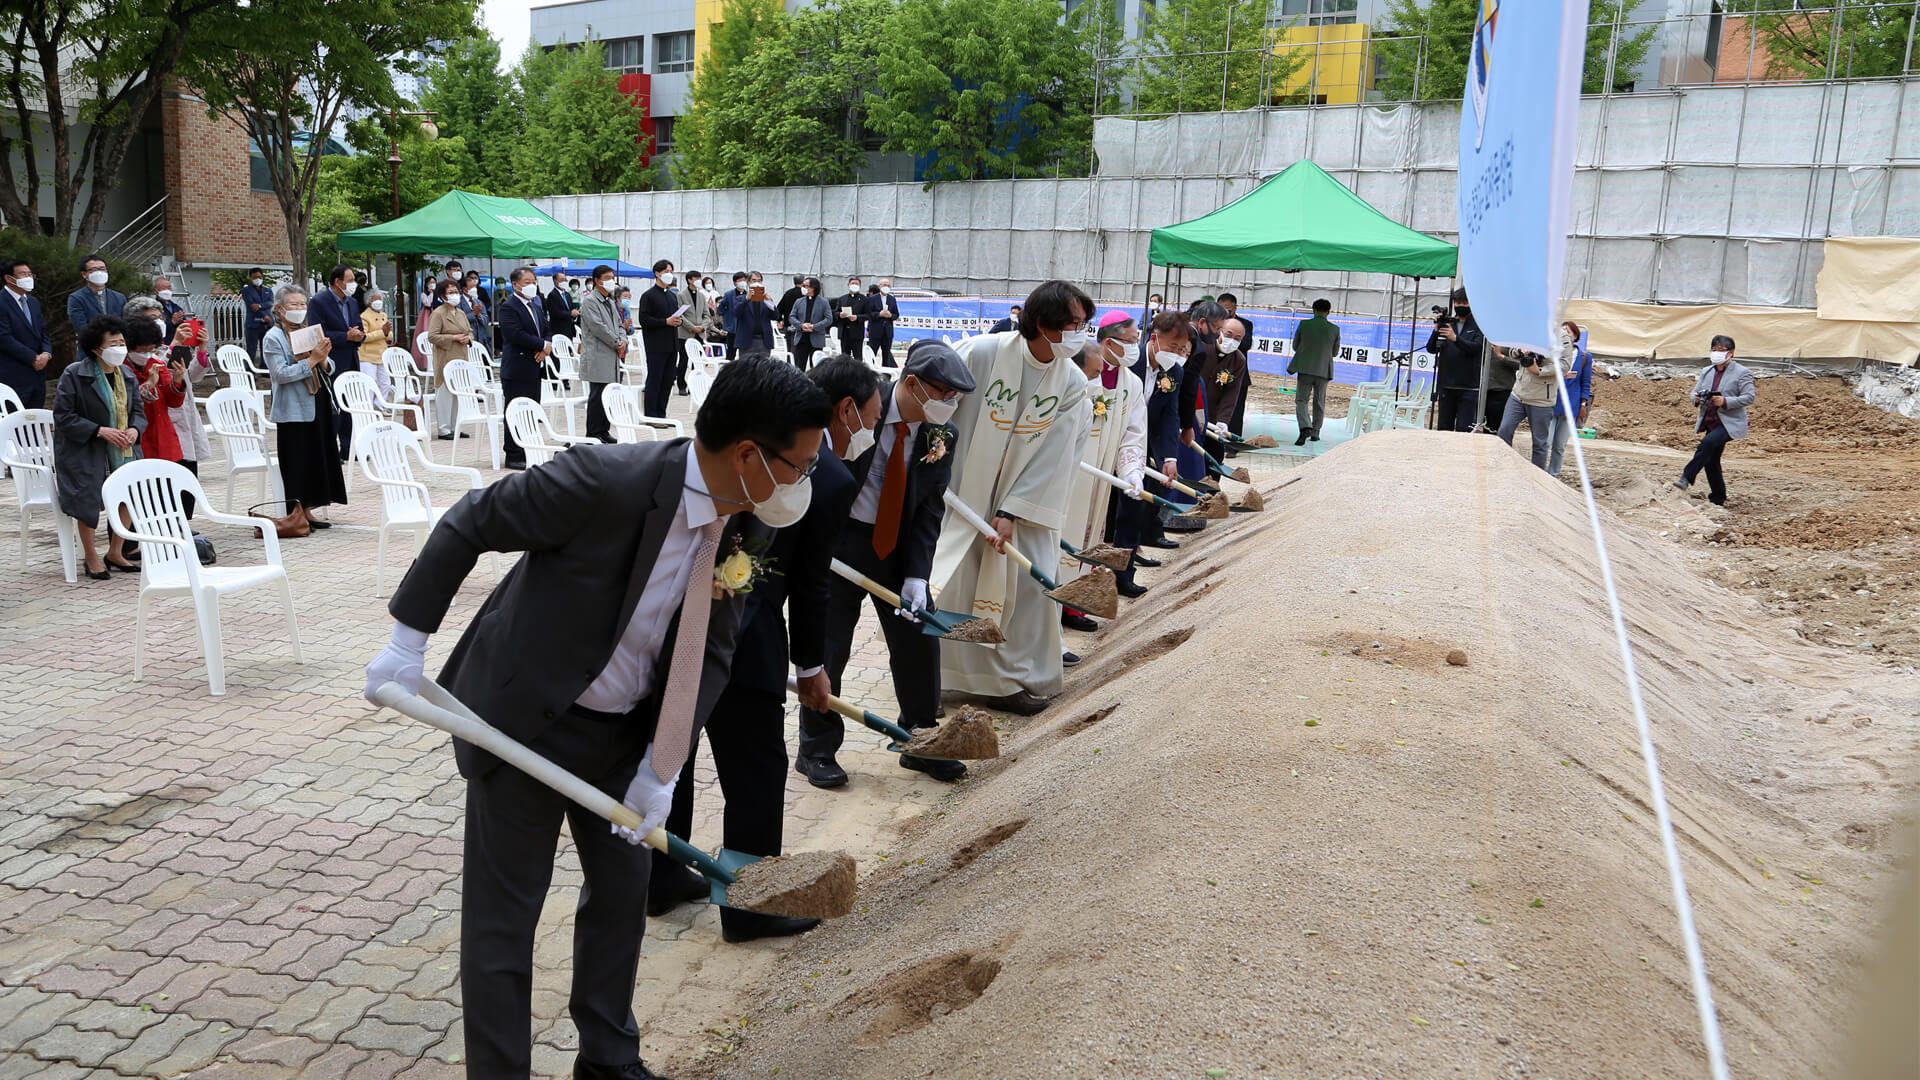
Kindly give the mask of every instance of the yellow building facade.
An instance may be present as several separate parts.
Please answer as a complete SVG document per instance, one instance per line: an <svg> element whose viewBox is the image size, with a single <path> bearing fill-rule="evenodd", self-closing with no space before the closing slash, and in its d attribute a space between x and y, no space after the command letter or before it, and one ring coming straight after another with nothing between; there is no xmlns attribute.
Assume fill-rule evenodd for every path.
<svg viewBox="0 0 1920 1080"><path fill-rule="evenodd" d="M1354 104L1364 101L1373 84L1374 66L1368 25L1355 22L1343 24L1287 27L1281 30L1274 51L1278 57L1305 57L1305 62L1279 86L1279 93L1286 96L1305 93L1313 103Z"/></svg>

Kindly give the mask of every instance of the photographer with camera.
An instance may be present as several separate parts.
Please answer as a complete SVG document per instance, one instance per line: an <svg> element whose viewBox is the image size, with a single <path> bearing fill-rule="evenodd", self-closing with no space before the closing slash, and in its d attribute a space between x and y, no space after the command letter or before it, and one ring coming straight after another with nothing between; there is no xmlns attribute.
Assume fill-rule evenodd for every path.
<svg viewBox="0 0 1920 1080"><path fill-rule="evenodd" d="M1729 335L1714 336L1710 346L1711 362L1697 377L1692 400L1699 413L1696 431L1704 434L1694 454L1673 486L1687 490L1702 471L1706 473L1709 486L1709 501L1716 505L1724 505L1727 493L1721 467L1721 457L1727 443L1748 434L1747 408L1757 396L1755 379L1751 371L1733 360L1735 342Z"/></svg>
<svg viewBox="0 0 1920 1080"><path fill-rule="evenodd" d="M1530 433L1530 459L1536 467L1546 471L1555 411L1560 391L1560 381L1549 358L1523 350L1514 349L1507 353L1507 360L1516 365L1515 384L1504 405L1498 436L1510 446L1522 420L1528 424Z"/></svg>
<svg viewBox="0 0 1920 1080"><path fill-rule="evenodd" d="M1435 307L1434 329L1424 348L1435 357L1435 395L1438 430L1471 432L1478 414L1481 359L1484 338L1472 315L1465 288L1454 289L1451 298L1453 312L1450 316L1443 308Z"/></svg>

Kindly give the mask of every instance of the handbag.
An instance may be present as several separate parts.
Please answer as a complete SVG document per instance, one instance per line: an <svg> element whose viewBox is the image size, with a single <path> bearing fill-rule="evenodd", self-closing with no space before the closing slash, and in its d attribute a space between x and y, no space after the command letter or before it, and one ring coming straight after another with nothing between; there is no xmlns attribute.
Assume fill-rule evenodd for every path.
<svg viewBox="0 0 1920 1080"><path fill-rule="evenodd" d="M311 534L311 525L302 502L295 500L290 502L267 502L256 504L247 509L247 516L260 517L272 522L279 539L307 537ZM292 507L285 515L277 517L256 512L264 506ZM257 539L260 535L260 529L256 528L255 533Z"/></svg>

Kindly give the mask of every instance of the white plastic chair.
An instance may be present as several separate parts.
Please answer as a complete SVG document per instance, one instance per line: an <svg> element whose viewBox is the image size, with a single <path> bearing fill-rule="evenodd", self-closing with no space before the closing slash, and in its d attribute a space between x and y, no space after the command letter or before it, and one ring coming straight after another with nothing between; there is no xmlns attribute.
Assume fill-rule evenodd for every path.
<svg viewBox="0 0 1920 1080"><path fill-rule="evenodd" d="M10 385L0 382L0 415L7 415L25 410L24 401Z"/></svg>
<svg viewBox="0 0 1920 1080"><path fill-rule="evenodd" d="M449 451L449 465L456 465L460 441L457 436L463 426L480 425L485 427L489 442L491 468L498 469L502 464L501 426L504 416L492 407L492 397L484 380L484 372L469 361L451 361L446 365L445 376L455 399L454 416L449 426L456 434Z"/></svg>
<svg viewBox="0 0 1920 1080"><path fill-rule="evenodd" d="M697 412L704 402L713 381L714 377L702 364L689 367L687 379L690 400L692 409Z"/></svg>
<svg viewBox="0 0 1920 1080"><path fill-rule="evenodd" d="M228 378L230 387L247 391L257 397L261 402L263 410L269 406L271 390L270 386L266 389L259 388L251 359L244 349L239 346L228 344L219 347L216 353L216 365Z"/></svg>
<svg viewBox="0 0 1920 1080"><path fill-rule="evenodd" d="M217 389L207 400L207 409L213 432L221 437L228 463L226 510L233 511L234 480L242 473L258 473L261 499L284 500L284 493L277 459L267 449L267 434L276 427L269 421L258 396L238 386Z"/></svg>
<svg viewBox="0 0 1920 1080"><path fill-rule="evenodd" d="M413 412L416 422L416 439L425 431L424 419L416 407L405 405L397 405L382 398L377 384L372 377L361 371L343 373L335 378L333 385L335 395L342 408L354 418L354 439L350 449L350 457L356 459L360 456L360 428L390 420L392 415L402 410ZM347 475L350 489L351 471Z"/></svg>
<svg viewBox="0 0 1920 1080"><path fill-rule="evenodd" d="M580 374L577 357L570 350L564 356L558 346L568 340L564 335L554 339L555 348L546 362L541 389L541 404L549 408L557 406L562 410L568 435L576 435L575 406L585 406L589 399L587 386Z"/></svg>
<svg viewBox="0 0 1920 1080"><path fill-rule="evenodd" d="M383 351L381 363L393 388L393 396L388 403L389 414L396 419L404 409L411 408L415 411L422 430L427 430L427 423L431 418L431 396L425 392L425 380L412 363L411 353L404 349L391 346Z"/></svg>
<svg viewBox="0 0 1920 1080"><path fill-rule="evenodd" d="M29 410L22 409L0 416L0 462L12 470L16 500L20 515L21 555L23 567L29 553L29 530L32 510L44 508L51 513L60 547L65 579L69 583L76 583L77 531L74 520L59 509L57 494L57 481L54 469L54 425L52 411L43 409Z"/></svg>
<svg viewBox="0 0 1920 1080"><path fill-rule="evenodd" d="M615 385L607 387L602 399L616 442L632 443L682 437L684 430L682 423L674 419L643 416L642 392L637 387ZM670 430L671 436L664 434Z"/></svg>
<svg viewBox="0 0 1920 1080"><path fill-rule="evenodd" d="M547 463L558 453L569 446L592 443L599 443L597 439L582 436L562 435L554 432L541 405L531 399L519 398L509 403L506 412L506 425L514 440L523 449L528 467Z"/></svg>
<svg viewBox="0 0 1920 1080"><path fill-rule="evenodd" d="M629 335L627 353L618 365L623 381L630 380L629 384L637 388L643 388L646 381L645 351L638 332Z"/></svg>
<svg viewBox="0 0 1920 1080"><path fill-rule="evenodd" d="M430 473L466 479L472 491L486 486L477 468L433 464L413 432L393 421L382 421L370 426L361 445L360 468L380 491L383 501L383 514L378 536L376 571L376 596L384 595L384 575L389 535L398 531L411 535L416 553L446 509L433 507L427 486L416 479L415 466ZM496 582L500 574L497 554L489 553Z"/></svg>
<svg viewBox="0 0 1920 1080"><path fill-rule="evenodd" d="M143 676L147 608L154 597L189 596L193 602L212 696L225 695L224 660L218 603L221 595L265 585L276 585L281 599L295 663L303 663L291 588L282 562L274 526L268 520L212 510L196 478L179 464L162 460L135 460L110 473L102 489L107 518L114 531L142 545L141 582L134 633L134 678ZM265 565L201 567L198 559L191 526L182 507L181 494L193 494L207 520L259 531L265 547ZM131 527L119 523L122 506L130 513Z"/></svg>

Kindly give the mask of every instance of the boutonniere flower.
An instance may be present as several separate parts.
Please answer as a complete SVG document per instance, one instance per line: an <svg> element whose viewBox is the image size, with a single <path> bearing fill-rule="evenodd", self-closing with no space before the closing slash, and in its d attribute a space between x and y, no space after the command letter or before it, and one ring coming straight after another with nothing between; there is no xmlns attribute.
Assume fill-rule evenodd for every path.
<svg viewBox="0 0 1920 1080"><path fill-rule="evenodd" d="M1234 378L1233 372L1227 371L1220 371L1216 378L1217 384L1223 386L1230 384Z"/></svg>
<svg viewBox="0 0 1920 1080"><path fill-rule="evenodd" d="M713 598L717 600L750 593L758 582L779 573L773 566L773 559L765 555L766 545L764 541L757 541L750 545L744 543L737 534L733 539L733 547L727 557L717 562L713 572Z"/></svg>
<svg viewBox="0 0 1920 1080"><path fill-rule="evenodd" d="M1109 396L1102 394L1093 398L1093 415L1098 418L1106 417L1110 410L1111 400Z"/></svg>
<svg viewBox="0 0 1920 1080"><path fill-rule="evenodd" d="M936 427L928 425L928 449L920 458L921 463L934 464L941 460L947 455L953 432L944 427Z"/></svg>
<svg viewBox="0 0 1920 1080"><path fill-rule="evenodd" d="M1156 385L1158 390L1162 392L1170 392L1174 390L1174 384L1170 377L1163 374L1158 379Z"/></svg>

